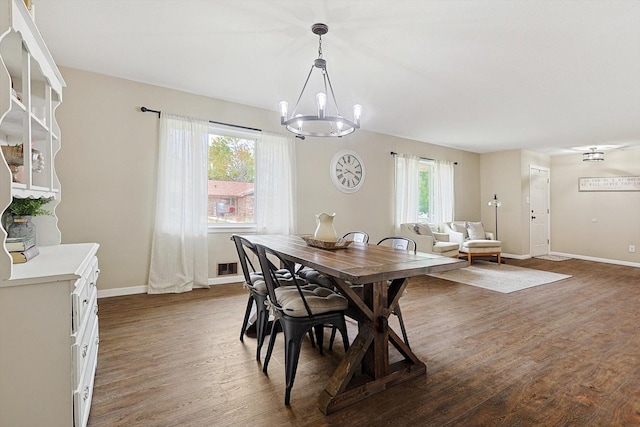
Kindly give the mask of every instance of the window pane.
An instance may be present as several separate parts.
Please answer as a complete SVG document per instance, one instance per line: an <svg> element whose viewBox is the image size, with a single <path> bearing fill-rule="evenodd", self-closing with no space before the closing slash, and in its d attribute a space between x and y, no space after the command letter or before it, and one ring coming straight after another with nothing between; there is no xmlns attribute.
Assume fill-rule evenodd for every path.
<svg viewBox="0 0 640 427"><path fill-rule="evenodd" d="M418 219L422 222L431 222L430 198L431 170L431 164L426 162L421 161L419 169L419 208Z"/></svg>
<svg viewBox="0 0 640 427"><path fill-rule="evenodd" d="M210 134L209 138L208 193L208 217L210 225L221 224L254 223L254 182L255 160L255 140L235 136Z"/></svg>

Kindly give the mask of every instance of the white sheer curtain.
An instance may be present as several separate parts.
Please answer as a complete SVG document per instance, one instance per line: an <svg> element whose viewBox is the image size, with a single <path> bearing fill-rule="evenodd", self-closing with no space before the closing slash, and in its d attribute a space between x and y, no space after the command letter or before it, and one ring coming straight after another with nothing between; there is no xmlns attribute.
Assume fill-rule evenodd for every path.
<svg viewBox="0 0 640 427"><path fill-rule="evenodd" d="M256 154L256 198L255 202L257 230L261 234L287 234L294 233L296 228L294 207L295 203L295 145L293 138L271 133L263 132L257 143Z"/></svg>
<svg viewBox="0 0 640 427"><path fill-rule="evenodd" d="M454 184L454 162L436 160L432 168L432 183L430 191L431 203L430 201L431 211L431 216L433 223L437 224L442 229L443 223L453 221L454 217L454 203L455 199Z"/></svg>
<svg viewBox="0 0 640 427"><path fill-rule="evenodd" d="M394 226L396 233L399 232L401 223L413 222L417 222L419 209L419 166L420 158L416 156L397 154L395 156L395 203Z"/></svg>
<svg viewBox="0 0 640 427"><path fill-rule="evenodd" d="M160 118L159 153L156 210L148 288L148 293L152 294L185 292L200 287L208 287L207 198L207 173L208 121L162 113Z"/></svg>

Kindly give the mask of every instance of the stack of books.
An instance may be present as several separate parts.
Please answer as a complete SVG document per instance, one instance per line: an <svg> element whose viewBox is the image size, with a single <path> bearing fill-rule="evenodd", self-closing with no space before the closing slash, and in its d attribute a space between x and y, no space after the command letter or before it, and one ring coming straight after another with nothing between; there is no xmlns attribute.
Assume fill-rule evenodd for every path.
<svg viewBox="0 0 640 427"><path fill-rule="evenodd" d="M20 263L24 263L28 261L39 254L38 248L35 244L35 237L20 237L16 238L7 238L5 244L6 249L7 249L12 257L14 264Z"/></svg>

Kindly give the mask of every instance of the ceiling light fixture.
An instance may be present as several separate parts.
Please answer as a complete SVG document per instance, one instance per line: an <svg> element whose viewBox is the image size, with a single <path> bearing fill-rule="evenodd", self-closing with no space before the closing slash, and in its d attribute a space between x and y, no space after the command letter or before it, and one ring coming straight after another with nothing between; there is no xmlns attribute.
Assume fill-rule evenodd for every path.
<svg viewBox="0 0 640 427"><path fill-rule="evenodd" d="M358 104L353 106L353 121L346 119L340 115L326 65L326 61L322 56L322 36L328 32L328 26L320 22L311 26L312 32L319 36L318 58L313 63L293 111L288 116L288 104L285 100L278 103L281 116L281 123L288 130L304 140L305 136L322 137L340 137L350 134L360 127L360 119L362 111L362 106ZM316 68L320 70L322 77L320 89L315 98L317 109L317 115L304 115L298 113L298 108L313 72Z"/></svg>
<svg viewBox="0 0 640 427"><path fill-rule="evenodd" d="M604 153L600 151L596 151L596 147L592 147L589 152L583 153L583 161L604 161Z"/></svg>

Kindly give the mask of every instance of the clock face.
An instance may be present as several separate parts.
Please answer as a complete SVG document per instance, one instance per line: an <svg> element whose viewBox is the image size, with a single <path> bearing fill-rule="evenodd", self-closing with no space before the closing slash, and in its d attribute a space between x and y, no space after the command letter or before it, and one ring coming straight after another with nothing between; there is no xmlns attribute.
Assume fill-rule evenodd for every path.
<svg viewBox="0 0 640 427"><path fill-rule="evenodd" d="M340 190L346 193L351 193L357 191L363 184L365 176L365 171L363 162L357 153L349 150L343 150L336 153L333 157L330 166L330 176L335 186Z"/></svg>

